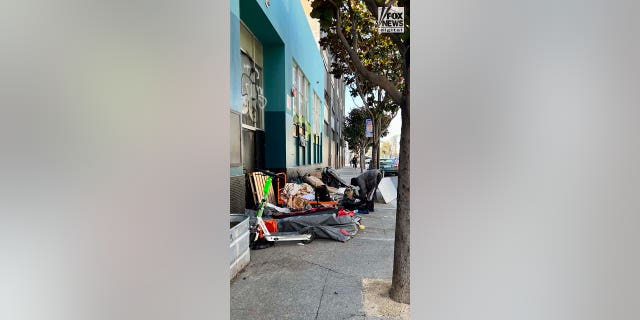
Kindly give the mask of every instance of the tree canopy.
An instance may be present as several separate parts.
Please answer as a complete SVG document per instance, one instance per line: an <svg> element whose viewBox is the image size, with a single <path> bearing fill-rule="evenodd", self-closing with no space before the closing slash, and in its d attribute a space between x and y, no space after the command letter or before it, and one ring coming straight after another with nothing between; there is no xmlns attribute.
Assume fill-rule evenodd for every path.
<svg viewBox="0 0 640 320"><path fill-rule="evenodd" d="M377 24L377 7L387 5L381 1L371 0L313 0L311 17L319 19L321 29L325 34L319 43L322 47L331 51L335 58L332 64L332 74L336 77L344 77L346 84L350 85L355 82L369 82L368 87L379 87L386 92L398 104L403 103L403 96L407 67L409 32L410 27L409 18L409 1L396 1L396 5L405 7L405 32L401 34L378 33Z"/></svg>
<svg viewBox="0 0 640 320"><path fill-rule="evenodd" d="M354 108L349 113L345 119L345 125L343 129L343 135L349 146L349 149L353 152L359 152L362 150L364 153L373 143L373 138L367 138L365 130L366 125L366 121L369 117L369 113L365 110L361 108ZM385 116L382 122L383 125L382 136L388 135L388 128L392 119L391 117Z"/></svg>

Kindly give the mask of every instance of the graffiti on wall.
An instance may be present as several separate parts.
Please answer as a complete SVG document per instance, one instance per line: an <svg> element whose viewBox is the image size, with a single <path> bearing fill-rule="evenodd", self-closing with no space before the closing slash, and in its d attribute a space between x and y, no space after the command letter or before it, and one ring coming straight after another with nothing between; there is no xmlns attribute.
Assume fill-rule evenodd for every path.
<svg viewBox="0 0 640 320"><path fill-rule="evenodd" d="M242 105L243 123L258 128L263 128L263 123L264 109L267 104L267 100L264 95L262 83L262 70L255 65L245 54L243 56L241 83L242 97Z"/></svg>

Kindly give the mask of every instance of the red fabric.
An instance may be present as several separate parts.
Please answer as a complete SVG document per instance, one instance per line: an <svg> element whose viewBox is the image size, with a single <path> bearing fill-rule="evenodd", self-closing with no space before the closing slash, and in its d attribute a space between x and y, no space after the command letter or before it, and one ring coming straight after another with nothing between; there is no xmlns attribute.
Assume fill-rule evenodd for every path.
<svg viewBox="0 0 640 320"><path fill-rule="evenodd" d="M344 229L340 229L340 231L343 235L348 236L349 236L349 233Z"/></svg>
<svg viewBox="0 0 640 320"><path fill-rule="evenodd" d="M277 225L277 221L275 220L264 220L265 225L270 233L276 233L278 232Z"/></svg>
<svg viewBox="0 0 640 320"><path fill-rule="evenodd" d="M336 208L334 206L330 205L331 206L323 207L319 207L309 209L308 212L314 213L313 212L329 210Z"/></svg>
<svg viewBox="0 0 640 320"><path fill-rule="evenodd" d="M340 209L337 214L338 217L342 216L346 216L346 215L350 216L354 216L354 212L352 211L347 210L343 209Z"/></svg>
<svg viewBox="0 0 640 320"><path fill-rule="evenodd" d="M276 233L278 232L277 225L277 221L275 220L263 220L264 223L269 233ZM261 227L259 230L259 237L261 240L264 236L264 232Z"/></svg>

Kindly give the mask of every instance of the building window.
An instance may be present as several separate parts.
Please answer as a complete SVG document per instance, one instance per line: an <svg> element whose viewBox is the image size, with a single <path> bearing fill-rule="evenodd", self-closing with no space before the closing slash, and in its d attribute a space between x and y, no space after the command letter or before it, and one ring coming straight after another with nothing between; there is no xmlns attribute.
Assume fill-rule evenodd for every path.
<svg viewBox="0 0 640 320"><path fill-rule="evenodd" d="M329 122L329 109L328 105L329 101L326 99L326 95L325 97L324 114L324 120L325 122Z"/></svg>
<svg viewBox="0 0 640 320"><path fill-rule="evenodd" d="M300 71L301 87L301 98L300 113L303 119L304 118L307 122L309 119L308 115L309 101L309 93L308 95L309 87L309 83L304 75Z"/></svg>
<svg viewBox="0 0 640 320"><path fill-rule="evenodd" d="M322 122L320 114L323 107L320 99L318 95L314 91L313 115L313 126L314 140L317 144L314 144L314 163L320 163L319 146L319 141L316 141L321 134Z"/></svg>
<svg viewBox="0 0 640 320"><path fill-rule="evenodd" d="M262 68L256 65L254 61L249 56L243 52L241 55L242 57L242 92L242 120L243 124L260 129L264 129L264 109L266 105L266 100L264 96L262 81Z"/></svg>
<svg viewBox="0 0 640 320"><path fill-rule="evenodd" d="M335 114L332 114L331 128L334 130L337 130L336 126L337 122L337 120Z"/></svg>
<svg viewBox="0 0 640 320"><path fill-rule="evenodd" d="M313 118L313 132L316 136L320 134L320 111L322 107L321 101L317 94L314 91Z"/></svg>
<svg viewBox="0 0 640 320"><path fill-rule="evenodd" d="M264 129L264 110L267 102L264 95L263 80L263 51L262 46L253 34L248 30L244 24L241 24L241 68L242 116L242 124L259 129Z"/></svg>
<svg viewBox="0 0 640 320"><path fill-rule="evenodd" d="M294 98L294 113L298 118L299 122L303 123L309 120L308 114L309 102L309 82L298 65L294 61L293 66L293 84L296 94Z"/></svg>
<svg viewBox="0 0 640 320"><path fill-rule="evenodd" d="M292 83L294 91L298 91L298 69L297 65L293 62L292 71ZM296 92L293 97L293 109L294 115L296 115L297 116L299 112L298 108L299 104L299 94Z"/></svg>

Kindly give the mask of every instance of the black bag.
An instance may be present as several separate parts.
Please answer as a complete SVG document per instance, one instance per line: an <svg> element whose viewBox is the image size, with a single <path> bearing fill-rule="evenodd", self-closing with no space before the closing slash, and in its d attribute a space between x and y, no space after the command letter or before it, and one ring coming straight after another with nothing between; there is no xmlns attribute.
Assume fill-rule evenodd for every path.
<svg viewBox="0 0 640 320"><path fill-rule="evenodd" d="M326 185L323 185L316 188L315 189L315 193L316 201L320 201L324 202L329 201L333 201L333 199L331 198Z"/></svg>
<svg viewBox="0 0 640 320"><path fill-rule="evenodd" d="M361 204L354 199L351 199L345 198L340 202L340 206L344 207L344 209L351 211L358 209Z"/></svg>

